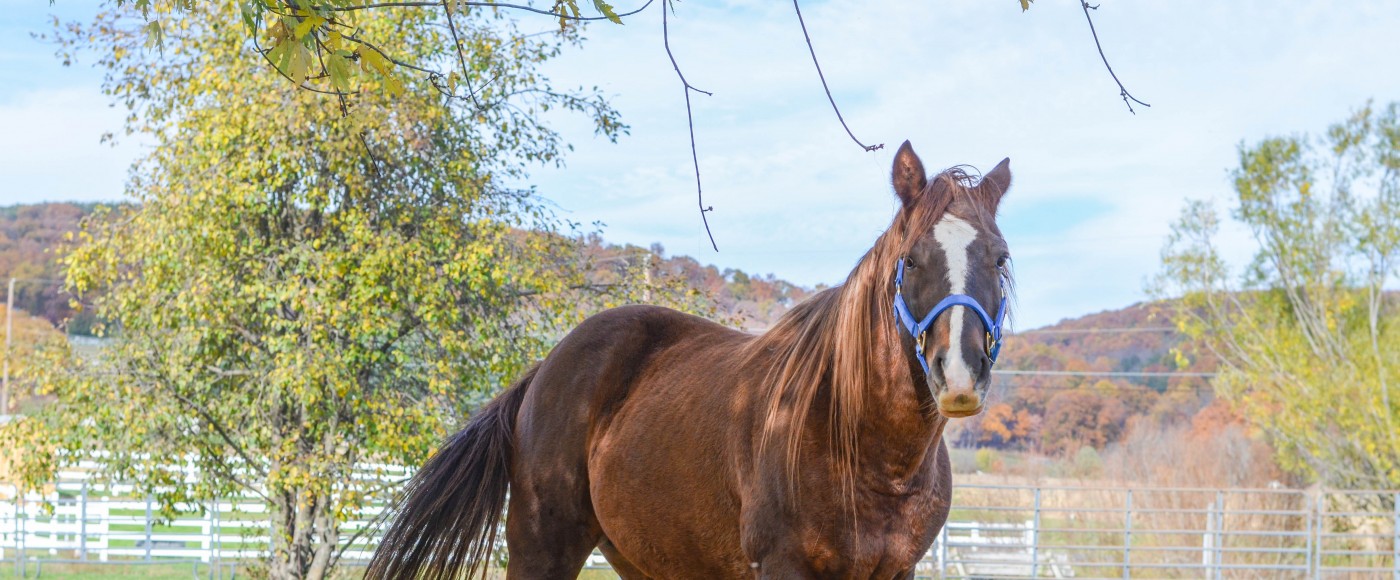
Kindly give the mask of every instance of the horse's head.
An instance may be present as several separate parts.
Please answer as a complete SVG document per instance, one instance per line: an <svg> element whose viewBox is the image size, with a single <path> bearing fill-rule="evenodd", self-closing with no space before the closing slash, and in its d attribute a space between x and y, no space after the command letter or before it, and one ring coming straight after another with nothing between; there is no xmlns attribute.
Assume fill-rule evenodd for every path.
<svg viewBox="0 0 1400 580"><path fill-rule="evenodd" d="M995 220L999 204L1011 182L1009 159L1003 160L976 183L956 168L929 179L917 155L906 140L894 158L892 182L902 205L897 223L903 225L904 239L898 256L888 267L889 276L896 279L895 314L904 346L923 371L922 375L937 405L938 412L947 417L965 417L980 413L1000 342L1009 282L1009 251Z"/></svg>

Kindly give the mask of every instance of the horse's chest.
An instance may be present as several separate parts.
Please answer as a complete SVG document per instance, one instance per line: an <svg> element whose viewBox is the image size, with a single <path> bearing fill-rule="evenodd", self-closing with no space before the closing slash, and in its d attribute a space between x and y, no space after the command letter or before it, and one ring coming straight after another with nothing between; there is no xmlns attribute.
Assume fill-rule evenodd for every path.
<svg viewBox="0 0 1400 580"><path fill-rule="evenodd" d="M848 556L834 559L833 576L853 578L894 578L898 573L912 568L923 556L946 518L947 512L939 509L939 501L931 494L898 499L891 498L883 505L866 510L860 519L860 527L833 535L828 545L835 547L848 547ZM821 559L816 559L813 566L820 568Z"/></svg>

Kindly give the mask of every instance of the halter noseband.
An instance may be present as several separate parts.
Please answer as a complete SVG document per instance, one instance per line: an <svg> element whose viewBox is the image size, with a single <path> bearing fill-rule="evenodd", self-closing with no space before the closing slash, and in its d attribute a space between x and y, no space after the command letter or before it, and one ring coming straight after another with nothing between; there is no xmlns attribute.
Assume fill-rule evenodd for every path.
<svg viewBox="0 0 1400 580"><path fill-rule="evenodd" d="M926 374L931 372L924 353L925 337L928 330L939 315L955 306L964 306L975 312L986 330L986 352L992 364L996 362L1002 342L1002 327L1007 307L1005 281L999 278L1002 295L995 321L990 317L985 310L975 299L965 294L951 294L942 300L921 320L916 320L909 308L902 294L902 288L905 260L901 257L898 262L895 280L895 294L893 309L896 320L915 338L917 357Z"/></svg>

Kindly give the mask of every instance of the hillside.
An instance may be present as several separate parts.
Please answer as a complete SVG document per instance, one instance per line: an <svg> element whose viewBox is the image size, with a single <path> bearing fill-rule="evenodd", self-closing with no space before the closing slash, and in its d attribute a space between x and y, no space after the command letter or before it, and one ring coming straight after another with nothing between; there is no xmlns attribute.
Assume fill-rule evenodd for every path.
<svg viewBox="0 0 1400 580"><path fill-rule="evenodd" d="M1010 335L1001 355L986 411L976 420L957 423L949 430L950 440L960 446L974 446L1031 451L1052 455L1071 454L1084 447L1102 450L1142 431L1192 427L1206 407L1211 421L1236 422L1232 415L1210 404L1215 400L1207 378L1187 376L1162 376L1184 372L1205 373L1215 371L1215 360L1186 356L1194 352L1166 317L1164 304L1140 303L1121 309L1101 312ZM1184 367L1177 365L1178 351L1188 364Z"/></svg>
<svg viewBox="0 0 1400 580"><path fill-rule="evenodd" d="M1175 350L1184 345L1159 304L1137 304L1014 334L1007 337L986 411L977 418L954 422L948 434L954 445L1032 451L1054 455L1073 453L1085 446L1102 450L1142 430L1191 425L1213 399L1206 379L1197 377L1136 375L1130 373L1211 372L1215 365L1210 359L1190 360L1186 368L1179 368ZM667 256L660 244L645 248L607 243L597 234L580 239L582 255L591 265L590 282L601 284L642 280L642 289L634 299L645 300L648 287L690 287L712 299L715 317L755 331L767 328L789 308L816 291L774 277L703 264L689 256ZM60 270L52 250L93 208L89 205L54 203L0 208L0 273L24 279L16 288L16 309L28 311L56 326L70 316L68 297L59 291ZM1217 406L1208 409L1212 422L1229 422L1237 419ZM81 323L68 330L81 331Z"/></svg>
<svg viewBox="0 0 1400 580"><path fill-rule="evenodd" d="M56 326L72 315L66 296L61 293L58 280L62 275L52 250L62 242L64 235L77 229L81 219L92 211L94 204L45 203L0 207L0 276L17 278L14 307L43 318ZM1 285L9 280L0 280Z"/></svg>
<svg viewBox="0 0 1400 580"><path fill-rule="evenodd" d="M650 248L606 243L596 234L583 238L584 254L595 263L595 273L607 280L606 269L619 270L647 266L657 278L676 278L711 297L715 302L716 316L751 329L764 329L789 307L807 297L812 291L770 275L752 274L736 269L704 265L689 256L665 256L665 249L655 243ZM61 202L0 207L0 277L17 277L15 306L59 326L73 315L68 296L61 291L61 269L55 260L54 248L63 242L64 235L77 229L82 218L91 213L96 204L75 204ZM69 331L83 334L88 324L70 325Z"/></svg>
<svg viewBox="0 0 1400 580"><path fill-rule="evenodd" d="M1173 350L1183 346L1183 337L1175 331L1175 323L1168 318L1168 305L1156 303L1139 303L1120 309L1105 311L1059 322L1050 326L1020 332L1009 337L1001 355L999 369L1025 371L1044 370L1141 373L1157 373L1178 371L1211 372L1215 370L1215 361L1208 359L1191 359L1187 367L1180 368ZM1127 383L1142 385L1158 392L1166 390L1175 380L1195 384L1196 380L1161 377L1129 377L1115 378Z"/></svg>

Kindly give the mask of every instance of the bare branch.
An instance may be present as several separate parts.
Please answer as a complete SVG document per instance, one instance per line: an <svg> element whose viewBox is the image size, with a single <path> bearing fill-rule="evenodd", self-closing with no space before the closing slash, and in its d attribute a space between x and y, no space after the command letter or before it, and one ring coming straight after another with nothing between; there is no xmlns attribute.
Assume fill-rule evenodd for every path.
<svg viewBox="0 0 1400 580"><path fill-rule="evenodd" d="M1118 85L1120 89L1120 94L1128 108L1131 114L1136 114L1131 104L1134 102L1146 107L1150 107L1151 105L1140 100L1130 94L1116 75L1107 60L1096 32L1089 10L1097 10L1099 6L1092 6L1085 0L1080 0L1082 8L1086 17L1098 51L1105 66L1113 79Z"/></svg>
<svg viewBox="0 0 1400 580"><path fill-rule="evenodd" d="M478 111L482 109L481 102L477 101L475 92L472 88L470 78L471 72L465 60L465 54L455 22L453 14L453 8L449 3L457 1L455 0L443 0L442 4L446 15L449 29L454 43L454 47L457 54L461 70L463 81L466 85L468 93Z"/></svg>
<svg viewBox="0 0 1400 580"><path fill-rule="evenodd" d="M838 119L850 138L859 146L867 152L875 151L883 148L883 143L870 146L866 145L856 138L844 119L835 102L820 66L801 13L798 0L793 0L793 5L803 32L805 40L826 95Z"/></svg>
<svg viewBox="0 0 1400 580"><path fill-rule="evenodd" d="M487 2L462 1L455 4L463 6L516 9L573 21L586 21L609 20L608 16L590 17L579 17L523 5ZM404 1L402 2L384 2L350 6L319 6L309 8L316 11L341 12L394 7L433 7L443 5L438 1ZM618 14L619 19L637 14L648 8L655 0L648 0L643 6L632 11Z"/></svg>
<svg viewBox="0 0 1400 580"><path fill-rule="evenodd" d="M384 58L393 64L430 75L435 76L442 76L441 72L416 66L395 58L377 46L352 34L343 34L342 38L349 40L373 50Z"/></svg>
<svg viewBox="0 0 1400 580"><path fill-rule="evenodd" d="M705 91L692 86L686 79L680 69L669 45L669 36L667 6L663 6L661 10L663 17L663 42L668 56L679 78L683 84L692 157L696 179L697 193L697 201L705 229L713 248L717 253L718 249L708 223L706 213L713 210L712 206L708 207L704 204L698 160L695 143L695 134L693 126L693 116L690 98L690 92L695 91L712 97L712 92Z"/></svg>

